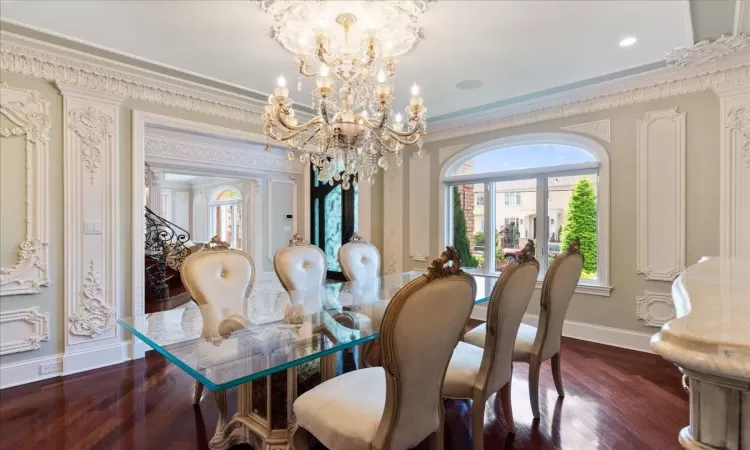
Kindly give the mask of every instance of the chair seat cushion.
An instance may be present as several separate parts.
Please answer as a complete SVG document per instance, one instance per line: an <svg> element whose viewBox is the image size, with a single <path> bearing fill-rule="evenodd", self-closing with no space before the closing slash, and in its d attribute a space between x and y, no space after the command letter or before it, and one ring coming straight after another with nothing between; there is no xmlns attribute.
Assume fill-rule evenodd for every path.
<svg viewBox="0 0 750 450"><path fill-rule="evenodd" d="M370 450L384 411L386 394L385 372L381 366L353 371L327 381L298 397L293 406L298 425L314 435L323 445L332 450Z"/></svg>
<svg viewBox="0 0 750 450"><path fill-rule="evenodd" d="M444 381L443 390L443 396L451 398L472 398L473 387L482 362L483 352L483 348L463 342L458 342L449 364Z"/></svg>
<svg viewBox="0 0 750 450"><path fill-rule="evenodd" d="M537 328L533 326L521 323L516 338L513 354L513 361L528 361L533 347L537 332ZM475 346L483 347L485 343L486 331L486 323L475 328L465 334L464 341Z"/></svg>

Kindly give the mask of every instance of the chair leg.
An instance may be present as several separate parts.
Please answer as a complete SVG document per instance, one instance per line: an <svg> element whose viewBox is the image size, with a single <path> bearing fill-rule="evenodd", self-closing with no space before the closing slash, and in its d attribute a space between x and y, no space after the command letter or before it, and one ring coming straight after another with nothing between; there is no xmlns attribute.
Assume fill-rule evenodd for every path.
<svg viewBox="0 0 750 450"><path fill-rule="evenodd" d="M533 357L529 364L529 373L528 377L529 381L529 394L532 412L534 418L540 418L538 394L539 388L539 380L541 361Z"/></svg>
<svg viewBox="0 0 750 450"><path fill-rule="evenodd" d="M195 384L193 402L194 405L199 405L202 395L204 386L201 382L196 380Z"/></svg>
<svg viewBox="0 0 750 450"><path fill-rule="evenodd" d="M552 372L555 386L560 397L564 397L565 396L562 379L560 354L559 352L552 356L551 362Z"/></svg>
<svg viewBox="0 0 750 450"><path fill-rule="evenodd" d="M436 431L428 436L427 438L430 450L444 450L444 427L441 423L440 429Z"/></svg>
<svg viewBox="0 0 750 450"><path fill-rule="evenodd" d="M516 430L514 420L512 409L511 394L511 386L512 378L503 387L500 392L501 398L501 402L506 424L507 429L509 434L515 434Z"/></svg>
<svg viewBox="0 0 750 450"><path fill-rule="evenodd" d="M303 428L298 426L295 422L291 431L290 429L289 443L292 450L309 450L309 438L307 430Z"/></svg>
<svg viewBox="0 0 750 450"><path fill-rule="evenodd" d="M472 450L483 450L484 419L485 401L483 396L475 396L472 402L472 446Z"/></svg>

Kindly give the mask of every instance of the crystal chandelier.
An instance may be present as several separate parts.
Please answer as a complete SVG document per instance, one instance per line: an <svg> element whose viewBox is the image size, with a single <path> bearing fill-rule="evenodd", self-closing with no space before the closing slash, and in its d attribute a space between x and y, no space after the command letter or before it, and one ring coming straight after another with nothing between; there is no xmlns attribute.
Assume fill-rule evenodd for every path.
<svg viewBox="0 0 750 450"><path fill-rule="evenodd" d="M318 180L331 183L342 179L342 189L348 189L359 180L373 183L378 169L386 170L391 162L401 166L402 157L401 150L407 145L416 144L422 157L422 138L426 130L425 109L416 84L412 86L405 119L400 113L392 114L396 58L410 51L419 40L418 18L427 8L428 0L393 1L387 0L342 1L258 0L261 8L275 17L274 38L294 55L299 74L298 89L302 90L302 79L313 78L316 86L311 95L316 115L303 123L297 122L285 77L281 75L264 111L265 133L269 138L288 145L287 159L294 159L298 152L300 162L313 164L318 170Z"/></svg>

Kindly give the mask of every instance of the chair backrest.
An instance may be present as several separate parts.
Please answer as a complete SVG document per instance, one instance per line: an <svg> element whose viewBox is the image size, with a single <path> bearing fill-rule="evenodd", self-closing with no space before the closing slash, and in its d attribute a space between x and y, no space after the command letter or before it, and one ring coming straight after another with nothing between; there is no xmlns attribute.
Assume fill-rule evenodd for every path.
<svg viewBox="0 0 750 450"><path fill-rule="evenodd" d="M444 417L442 398L443 381L450 359L471 312L476 292L476 283L474 278L462 271L457 251L449 246L441 257L433 261L424 275L411 281L398 291L386 308L381 327L380 341L383 364L386 374L386 400L384 413L373 443L373 448L412 448L438 429Z"/></svg>
<svg viewBox="0 0 750 450"><path fill-rule="evenodd" d="M537 333L531 354L545 360L557 353L560 349L563 324L567 310L583 269L583 257L580 251L580 239L576 236L570 243L566 251L557 256L545 275L542 288L539 320Z"/></svg>
<svg viewBox="0 0 750 450"><path fill-rule="evenodd" d="M354 233L350 241L341 247L338 252L339 261L343 274L348 281L369 282L379 277L380 259L380 255L378 250L375 246L361 238L358 234Z"/></svg>
<svg viewBox="0 0 750 450"><path fill-rule="evenodd" d="M255 278L255 267L252 258L247 254L239 250L230 248L228 244L215 236L202 249L191 254L183 261L180 271L180 276L183 284L194 302L201 306L210 304L216 306L221 302L235 300L248 297L252 288Z"/></svg>
<svg viewBox="0 0 750 450"><path fill-rule="evenodd" d="M289 240L289 246L278 250L275 254L273 260L274 269L282 285L286 291L301 290L318 287L324 284L327 276L326 257L322 250L316 246L311 245L297 233Z"/></svg>
<svg viewBox="0 0 750 450"><path fill-rule="evenodd" d="M539 272L539 263L534 257L535 250L533 242L529 241L518 256L515 262L505 268L492 291L488 308L488 316L483 358L477 378L474 386L489 395L499 391L510 379L512 371L512 359L515 340L521 322L535 288Z"/></svg>

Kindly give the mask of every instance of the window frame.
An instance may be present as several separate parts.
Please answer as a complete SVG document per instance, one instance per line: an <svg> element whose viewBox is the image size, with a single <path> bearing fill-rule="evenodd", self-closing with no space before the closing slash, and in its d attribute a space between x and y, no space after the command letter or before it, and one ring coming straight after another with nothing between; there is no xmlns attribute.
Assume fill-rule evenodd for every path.
<svg viewBox="0 0 750 450"><path fill-rule="evenodd" d="M223 206L231 206L232 224L232 242L228 242L231 248L239 248L237 245L237 234L238 226L237 222L240 208L242 207L244 196L243 190L236 186L230 186L217 187L212 193L208 205L209 225L210 235L214 236L218 235L218 231L216 228L216 222L215 218L216 214L216 208ZM217 201L216 197L226 190L232 190L239 193L239 198L237 199Z"/></svg>
<svg viewBox="0 0 750 450"><path fill-rule="evenodd" d="M488 141L466 147L441 162L440 183L440 222L438 249L453 243L452 226L448 226L452 217L452 201L450 188L455 185L476 184L482 183L484 187L484 218L490 218L489 223L485 223L486 230L496 227L496 207L495 182L528 179L536 179L537 207L537 217L547 217L549 196L548 179L553 177L598 174L597 191L598 262L598 280L580 280L576 292L586 294L607 296L611 294L610 278L609 239L610 209L609 205L610 193L610 162L607 150L597 141L577 135L565 133L539 133L512 136ZM595 161L591 162L542 167L476 174L448 175L456 168L468 160L482 153L525 145L552 144L573 146L586 151L592 155ZM494 233L485 233L484 268L479 270L482 274L490 276L500 276L497 272L488 270L494 267L494 259L495 238ZM538 246L537 253L540 264L541 273L546 272L548 247L547 239L537 239ZM550 225L548 220L538 220L536 232L537 236L547 236ZM541 279L537 284L537 288L541 288Z"/></svg>

